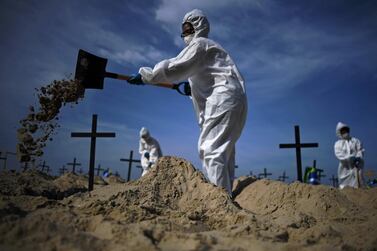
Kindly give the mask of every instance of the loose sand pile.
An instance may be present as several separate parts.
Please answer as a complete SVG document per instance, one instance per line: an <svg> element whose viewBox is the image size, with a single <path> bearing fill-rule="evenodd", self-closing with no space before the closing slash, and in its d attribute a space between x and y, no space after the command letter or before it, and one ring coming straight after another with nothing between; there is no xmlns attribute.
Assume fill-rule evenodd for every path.
<svg viewBox="0 0 377 251"><path fill-rule="evenodd" d="M139 180L126 183L114 182L104 186L96 186L92 192L79 192L60 200L56 200L34 195L2 193L0 203L0 250L7 250L322 250L376 250L377 244L376 224L377 220L377 189L365 190L346 189L341 191L326 186L312 186L296 183L289 185L280 182L263 180L252 182L250 178L244 178L240 185L250 182L240 190L234 204L225 191L207 183L201 173L195 170L191 164L182 159L173 157L162 157L153 170ZM1 183L2 192L6 184Z"/></svg>
<svg viewBox="0 0 377 251"><path fill-rule="evenodd" d="M56 80L46 86L36 90L39 103L37 109L33 106L29 106L29 113L24 119L20 120L21 128L18 129L17 134L19 143L17 145L17 156L21 162L27 162L35 160L35 158L43 155L43 149L46 145L46 140L52 140L52 135L59 126L57 122L59 118L58 116L61 107L67 104L77 104L80 99L84 97L84 87L74 80L68 80L64 79L58 81Z"/></svg>

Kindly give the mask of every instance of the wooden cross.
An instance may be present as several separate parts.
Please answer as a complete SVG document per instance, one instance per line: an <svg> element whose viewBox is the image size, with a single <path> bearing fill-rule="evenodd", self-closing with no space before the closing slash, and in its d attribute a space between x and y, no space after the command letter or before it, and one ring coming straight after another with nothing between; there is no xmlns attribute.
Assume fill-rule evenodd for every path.
<svg viewBox="0 0 377 251"><path fill-rule="evenodd" d="M10 152L6 151L5 153L5 157L0 158L0 159L4 160L4 164L3 169L6 170L7 166L7 164L8 154L16 156L16 153L12 152Z"/></svg>
<svg viewBox="0 0 377 251"><path fill-rule="evenodd" d="M106 169L101 168L101 167L100 163L97 168L94 169L97 171L97 176L100 176L100 171L104 171Z"/></svg>
<svg viewBox="0 0 377 251"><path fill-rule="evenodd" d="M88 190L91 191L93 190L94 178L95 159L96 139L96 138L101 137L116 137L115 133L111 132L97 132L97 114L93 114L92 119L92 128L91 132L73 132L71 133L71 137L87 137L91 138L90 156L89 177L88 186Z"/></svg>
<svg viewBox="0 0 377 251"><path fill-rule="evenodd" d="M282 176L279 176L279 181L285 182L285 179L288 179L290 177L286 176L286 172L284 171Z"/></svg>
<svg viewBox="0 0 377 251"><path fill-rule="evenodd" d="M326 175L322 174L324 171L323 169L315 169L317 170L318 182L319 180L320 182L322 177L326 177Z"/></svg>
<svg viewBox="0 0 377 251"><path fill-rule="evenodd" d="M59 169L60 173L60 175L63 175L67 169L66 170L65 165L63 165L62 168Z"/></svg>
<svg viewBox="0 0 377 251"><path fill-rule="evenodd" d="M67 165L72 166L72 173L75 173L75 170L76 166L81 166L81 163L76 162L76 158L75 157L72 163L67 163Z"/></svg>
<svg viewBox="0 0 377 251"><path fill-rule="evenodd" d="M332 181L333 185L333 187L338 187L338 178L335 178L335 176L333 174L331 179L330 177L330 181Z"/></svg>
<svg viewBox="0 0 377 251"><path fill-rule="evenodd" d="M44 172L44 169L48 167L49 166L47 166L45 161L44 160L42 165L39 165L39 167L42 167L41 171Z"/></svg>
<svg viewBox="0 0 377 251"><path fill-rule="evenodd" d="M267 169L265 168L264 167L264 172L258 175L260 176L257 177L261 178L259 177L264 176L264 178L267 178L267 176L271 176L273 174L271 173L267 173Z"/></svg>
<svg viewBox="0 0 377 251"><path fill-rule="evenodd" d="M301 148L310 148L317 147L320 145L317 143L301 143L300 140L300 130L298 125L295 125L295 143L293 144L279 144L279 147L282 148L295 148L296 150L297 173L297 181L298 179L301 183L302 181L302 167L301 152Z"/></svg>
<svg viewBox="0 0 377 251"><path fill-rule="evenodd" d="M127 182L130 181L131 176L131 172L132 164L133 162L137 163L141 163L141 161L139 160L133 159L133 152L131 149L129 159L125 159L121 158L120 161L129 162L128 170L127 181Z"/></svg>

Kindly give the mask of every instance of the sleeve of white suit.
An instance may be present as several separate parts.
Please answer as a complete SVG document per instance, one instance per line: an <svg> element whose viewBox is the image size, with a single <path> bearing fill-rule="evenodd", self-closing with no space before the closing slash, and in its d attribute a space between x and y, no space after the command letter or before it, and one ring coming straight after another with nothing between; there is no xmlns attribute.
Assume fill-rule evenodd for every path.
<svg viewBox="0 0 377 251"><path fill-rule="evenodd" d="M364 150L365 151L362 144L360 140L357 140L356 147L357 148L356 151L356 157L361 158L363 158L364 154Z"/></svg>
<svg viewBox="0 0 377 251"><path fill-rule="evenodd" d="M334 146L334 149L335 155L338 159L343 165L349 165L349 160L351 156L342 148L341 141L337 141Z"/></svg>
<svg viewBox="0 0 377 251"><path fill-rule="evenodd" d="M140 139L139 144L139 153L142 154L143 154L143 153L145 149L144 150L144 145Z"/></svg>
<svg viewBox="0 0 377 251"><path fill-rule="evenodd" d="M190 45L184 48L179 55L174 58L164 60L155 65L153 69L149 67L144 67L140 68L139 72L142 76L143 81L147 83L174 82L186 80L196 71L198 70L203 58L204 58L205 50L200 42L201 41L193 41Z"/></svg>

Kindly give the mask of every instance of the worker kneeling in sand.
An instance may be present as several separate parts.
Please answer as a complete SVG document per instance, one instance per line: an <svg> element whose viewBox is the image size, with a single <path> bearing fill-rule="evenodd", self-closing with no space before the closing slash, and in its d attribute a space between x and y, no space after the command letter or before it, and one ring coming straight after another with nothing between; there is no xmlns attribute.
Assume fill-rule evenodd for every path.
<svg viewBox="0 0 377 251"><path fill-rule="evenodd" d="M182 24L182 37L186 46L176 57L164 60L155 65L153 69L148 67L141 67L138 74L134 75L128 82L134 84L176 82L188 79L193 103L200 129L200 133L198 145L199 155L203 165L203 170L211 183L224 188L231 194L235 168L235 144L240 136L245 123L247 111L247 101L244 80L233 60L228 53L216 42L208 38L210 27L208 20L202 11L195 9L184 16Z"/></svg>
<svg viewBox="0 0 377 251"><path fill-rule="evenodd" d="M338 168L338 177L340 190L347 186L358 188L362 187L364 185L363 178L363 171L364 161L363 157L364 153L364 149L360 140L354 137L350 137L350 128L345 123L339 122L336 128L336 133L339 139L335 144L334 149L336 157L338 158L340 162Z"/></svg>
<svg viewBox="0 0 377 251"><path fill-rule="evenodd" d="M147 172L148 174L149 169L156 163L159 157L162 157L162 152L159 144L157 140L150 136L149 130L144 127L141 128L140 135L139 148L139 152L141 155L141 165L143 170L142 175L143 177Z"/></svg>

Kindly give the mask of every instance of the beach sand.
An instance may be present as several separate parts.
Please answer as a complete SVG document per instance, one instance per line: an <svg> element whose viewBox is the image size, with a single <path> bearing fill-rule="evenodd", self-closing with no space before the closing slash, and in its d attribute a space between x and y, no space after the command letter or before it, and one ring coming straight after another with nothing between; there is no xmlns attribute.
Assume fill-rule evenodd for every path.
<svg viewBox="0 0 377 251"><path fill-rule="evenodd" d="M313 186L296 182L291 184L268 180L257 180L252 177L242 177L235 181L234 188L236 196L233 201L225 191L207 182L203 175L188 162L183 159L175 157L162 157L152 171L138 180L126 183L118 178L103 179L97 176L93 192L87 192L87 177L69 173L57 178L34 170L19 173L5 172L0 173L0 250L129 250L297 250L377 250L377 189L336 189L325 185Z"/></svg>

